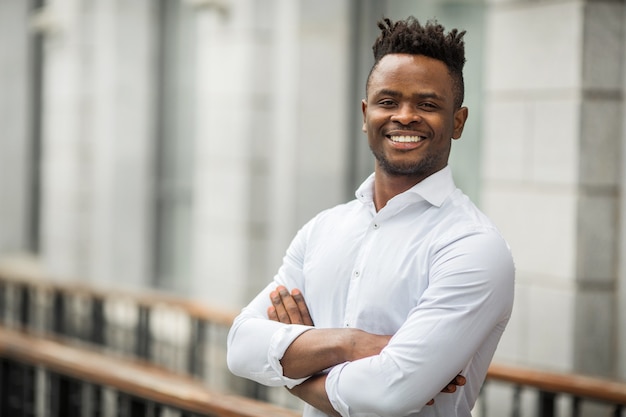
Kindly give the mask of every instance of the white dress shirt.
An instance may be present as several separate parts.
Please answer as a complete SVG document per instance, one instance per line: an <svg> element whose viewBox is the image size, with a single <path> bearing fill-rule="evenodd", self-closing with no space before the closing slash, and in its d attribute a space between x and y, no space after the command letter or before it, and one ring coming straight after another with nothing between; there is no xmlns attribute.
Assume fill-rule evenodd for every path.
<svg viewBox="0 0 626 417"><path fill-rule="evenodd" d="M279 285L302 290L316 328L355 327L374 334L395 335L379 355L338 365L327 371L326 390L333 407L343 416L398 416L469 417L497 345L509 319L513 303L514 265L508 246L490 220L455 186L450 169L446 167L391 200L377 213L373 201L373 174L360 186L353 201L322 212L306 224L294 238L274 279L236 318L228 337L228 366L234 374L272 386L293 386L303 381L284 378L280 360L293 340L311 327L283 324L268 320L269 293ZM439 393L460 372L468 382L453 394ZM305 417L326 415L307 405L304 411ZM433 397L435 405L424 405Z"/></svg>

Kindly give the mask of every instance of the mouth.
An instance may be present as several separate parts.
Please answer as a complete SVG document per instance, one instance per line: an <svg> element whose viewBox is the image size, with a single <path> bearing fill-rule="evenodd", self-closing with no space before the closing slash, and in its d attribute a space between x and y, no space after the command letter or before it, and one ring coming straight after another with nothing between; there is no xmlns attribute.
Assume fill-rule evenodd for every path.
<svg viewBox="0 0 626 417"><path fill-rule="evenodd" d="M425 136L413 135L386 135L387 139L388 139L394 142L401 143L417 143L421 141L426 139L426 137Z"/></svg>

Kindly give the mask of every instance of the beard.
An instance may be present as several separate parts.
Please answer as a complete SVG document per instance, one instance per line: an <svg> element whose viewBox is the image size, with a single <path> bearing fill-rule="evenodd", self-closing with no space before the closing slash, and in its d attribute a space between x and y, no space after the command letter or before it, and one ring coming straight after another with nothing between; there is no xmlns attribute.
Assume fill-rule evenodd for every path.
<svg viewBox="0 0 626 417"><path fill-rule="evenodd" d="M393 162L388 159L382 150L377 150L370 146L370 148L380 168L389 175L394 176L398 176L419 177L424 178L438 171L441 167L441 158L433 154L429 153L422 158L416 161L397 162Z"/></svg>

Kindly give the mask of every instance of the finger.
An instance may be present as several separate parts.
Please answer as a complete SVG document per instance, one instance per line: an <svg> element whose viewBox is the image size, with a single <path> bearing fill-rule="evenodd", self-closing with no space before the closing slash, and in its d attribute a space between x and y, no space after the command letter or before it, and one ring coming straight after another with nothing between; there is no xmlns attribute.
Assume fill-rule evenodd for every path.
<svg viewBox="0 0 626 417"><path fill-rule="evenodd" d="M303 324L307 325L312 326L314 325L307 306L303 296L299 289L293 289L291 294L297 306L301 316Z"/></svg>
<svg viewBox="0 0 626 417"><path fill-rule="evenodd" d="M276 311L275 307L274 306L270 306L269 308L268 306L267 312L268 318L273 321L279 321Z"/></svg>
<svg viewBox="0 0 626 417"><path fill-rule="evenodd" d="M466 381L466 378L462 375L458 374L452 382L453 383L458 386L462 386L465 385Z"/></svg>
<svg viewBox="0 0 626 417"><path fill-rule="evenodd" d="M453 393L456 391L457 387L455 384L448 384L442 391L442 392L447 393Z"/></svg>
<svg viewBox="0 0 626 417"><path fill-rule="evenodd" d="M276 290L270 293L270 297L272 305L275 309L277 318L279 322L286 324L290 324L291 322L288 314L283 304L282 299L278 291Z"/></svg>
<svg viewBox="0 0 626 417"><path fill-rule="evenodd" d="M282 303L289 317L290 323L295 324L304 324L303 319L298 306L295 300L289 292L284 286L279 286L277 289L282 301Z"/></svg>

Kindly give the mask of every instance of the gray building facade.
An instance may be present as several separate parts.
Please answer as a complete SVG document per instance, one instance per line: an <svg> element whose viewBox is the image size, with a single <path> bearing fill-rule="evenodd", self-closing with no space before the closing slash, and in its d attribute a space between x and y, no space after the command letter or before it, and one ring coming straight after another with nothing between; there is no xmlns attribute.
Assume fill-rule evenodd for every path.
<svg viewBox="0 0 626 417"><path fill-rule="evenodd" d="M497 353L497 359L549 369L581 372L626 379L626 65L626 6L623 0L445 0L439 1L371 0L0 0L0 223L0 255L33 254L53 276L130 286L163 288L223 308L238 309L272 277L291 238L300 226L319 210L350 199L356 186L374 169L361 126L360 102L371 63L371 43L378 32L375 23L381 16L435 18L448 27L467 29L466 102L471 114L463 138L453 145L452 165L456 181L498 225L513 249L517 270L515 312Z"/></svg>

